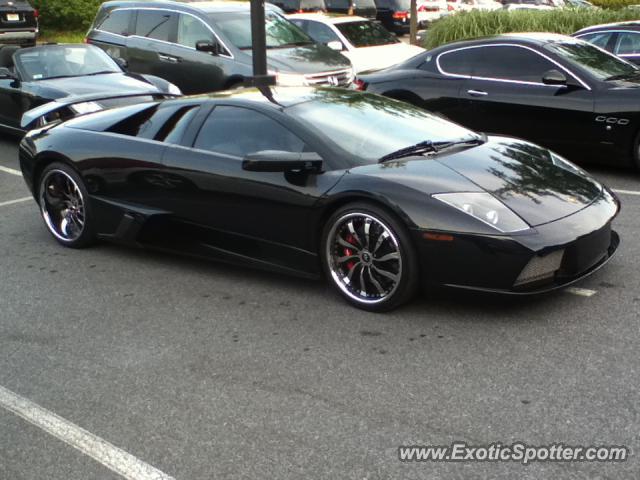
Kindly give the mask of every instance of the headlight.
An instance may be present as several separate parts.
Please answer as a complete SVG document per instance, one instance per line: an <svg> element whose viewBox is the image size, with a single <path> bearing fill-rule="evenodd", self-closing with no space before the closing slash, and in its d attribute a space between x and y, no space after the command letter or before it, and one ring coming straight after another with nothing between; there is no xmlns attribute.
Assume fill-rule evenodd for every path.
<svg viewBox="0 0 640 480"><path fill-rule="evenodd" d="M79 115L91 113L99 111L104 108L96 102L84 102L76 104L70 106L73 112Z"/></svg>
<svg viewBox="0 0 640 480"><path fill-rule="evenodd" d="M169 94L180 96L182 95L182 93L180 89L175 85L171 83L169 83L168 88L167 90Z"/></svg>
<svg viewBox="0 0 640 480"><path fill-rule="evenodd" d="M435 194L433 197L455 208L464 212L501 232L506 233L515 232L530 229L529 225L516 214L497 199L488 193L445 193L443 194Z"/></svg>
<svg viewBox="0 0 640 480"><path fill-rule="evenodd" d="M289 73L275 72L270 72L268 73L276 76L276 84L279 86L284 86L295 87L308 86L308 83L304 75L300 74Z"/></svg>

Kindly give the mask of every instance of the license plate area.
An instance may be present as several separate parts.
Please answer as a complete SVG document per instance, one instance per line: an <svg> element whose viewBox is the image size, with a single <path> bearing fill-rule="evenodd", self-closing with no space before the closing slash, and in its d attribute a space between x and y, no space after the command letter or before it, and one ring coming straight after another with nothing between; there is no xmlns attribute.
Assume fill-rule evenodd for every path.
<svg viewBox="0 0 640 480"><path fill-rule="evenodd" d="M7 22L20 22L21 20L21 15L17 13L7 13L5 17Z"/></svg>

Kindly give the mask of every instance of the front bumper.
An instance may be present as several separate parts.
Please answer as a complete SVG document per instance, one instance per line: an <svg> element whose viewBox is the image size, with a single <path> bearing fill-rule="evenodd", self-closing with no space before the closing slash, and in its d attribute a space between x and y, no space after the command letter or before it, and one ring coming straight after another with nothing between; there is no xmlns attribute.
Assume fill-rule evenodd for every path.
<svg viewBox="0 0 640 480"><path fill-rule="evenodd" d="M534 233L494 236L440 232L414 231L414 239L419 248L424 283L472 290L519 295L538 294L565 287L590 275L602 267L613 257L620 244L619 235L611 229L611 222L619 212L620 206L617 200L606 191L600 198L579 212L559 220L535 228ZM539 259L550 258L553 254L558 258L558 262L549 275L522 282L522 275L529 264ZM450 240L441 242L442 237Z"/></svg>

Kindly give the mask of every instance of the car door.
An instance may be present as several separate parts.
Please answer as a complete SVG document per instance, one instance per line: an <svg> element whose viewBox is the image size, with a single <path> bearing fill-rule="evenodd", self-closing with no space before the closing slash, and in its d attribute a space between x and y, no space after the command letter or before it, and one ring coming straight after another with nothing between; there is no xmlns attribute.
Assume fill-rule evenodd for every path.
<svg viewBox="0 0 640 480"><path fill-rule="evenodd" d="M170 145L165 152L164 163L170 173L185 179L191 187L170 192L167 197L177 218L192 226L192 234L217 251L244 257L269 257L269 262L290 268L306 265L303 269L315 269L315 255L307 252L315 236L309 225L310 212L317 200L337 182L340 174L329 172L318 174L299 174L245 171L242 167L243 159L247 154L268 150L295 152L311 151L313 147L281 122L262 112L240 106L218 105L204 122L192 145L189 137L179 145Z"/></svg>
<svg viewBox="0 0 640 480"><path fill-rule="evenodd" d="M226 84L232 61L231 54L225 49L219 56L196 50L196 43L201 42L212 44L220 44L210 27L199 18L193 15L181 13L178 18L176 46L169 50L170 54L176 58L179 65L174 82L186 94L204 93L223 89Z"/></svg>
<svg viewBox="0 0 640 480"><path fill-rule="evenodd" d="M600 143L593 137L596 133L593 120L594 104L593 91L577 77L531 48L515 45L497 44L468 49L467 55L471 72L462 89L462 98L466 100L470 111L469 127L482 132L507 135L529 140L575 158L581 149L589 150L592 141L595 146ZM558 70L568 78L569 85L547 85L542 82L543 75L550 70Z"/></svg>
<svg viewBox="0 0 640 480"><path fill-rule="evenodd" d="M139 9L137 13L134 34L128 37L126 41L129 70L136 73L156 75L179 86L178 81L182 77L181 67L181 59L175 55L173 41L175 41L177 25L177 14L171 11L159 9Z"/></svg>

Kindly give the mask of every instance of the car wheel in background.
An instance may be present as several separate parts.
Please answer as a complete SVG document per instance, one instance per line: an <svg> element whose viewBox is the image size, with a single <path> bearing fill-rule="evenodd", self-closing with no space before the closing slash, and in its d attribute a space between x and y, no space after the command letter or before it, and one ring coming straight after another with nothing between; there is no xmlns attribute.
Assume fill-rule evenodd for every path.
<svg viewBox="0 0 640 480"><path fill-rule="evenodd" d="M383 312L397 307L411 298L417 289L419 268L416 254L406 229L391 215L381 208L367 203L353 203L337 210L328 220L323 231L321 251L323 265L326 275L346 300L356 307L373 312Z"/></svg>

